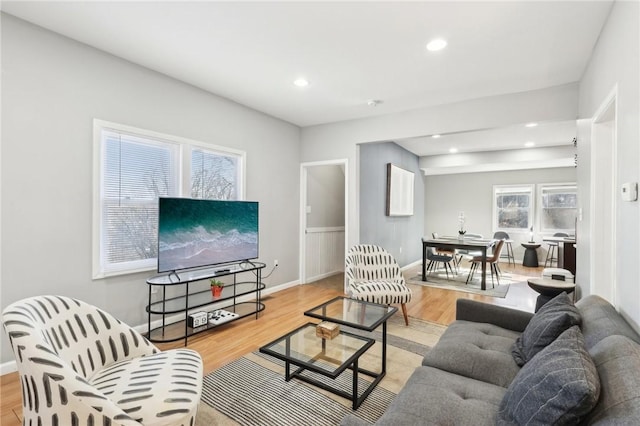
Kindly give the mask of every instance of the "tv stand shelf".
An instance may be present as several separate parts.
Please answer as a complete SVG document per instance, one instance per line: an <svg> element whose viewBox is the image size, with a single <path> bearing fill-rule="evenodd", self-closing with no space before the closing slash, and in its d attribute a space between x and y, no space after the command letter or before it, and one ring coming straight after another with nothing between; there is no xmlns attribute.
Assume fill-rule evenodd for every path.
<svg viewBox="0 0 640 426"><path fill-rule="evenodd" d="M261 270L267 265L259 262L243 262L237 264L221 266L214 268L175 272L153 276L147 280L149 291L149 304L145 307L148 314L148 327L147 338L152 342L171 342L183 339L186 347L188 337L217 327L224 324L252 315L258 318L258 313L266 308L261 301L261 291L266 287L261 281ZM221 309L234 315L224 322L216 324L208 323L194 328L189 326L189 314L198 311L205 311L210 316L212 312ZM194 282L225 276L233 276L233 282L224 286L221 296L215 298L209 288L202 290L202 286L193 286ZM161 300L153 301L153 289L156 285L161 287ZM256 279L239 281L238 274L249 273L254 275ZM152 328L152 315L161 316L161 325ZM239 302L238 298L255 294L255 300ZM171 295L166 294L168 289Z"/></svg>

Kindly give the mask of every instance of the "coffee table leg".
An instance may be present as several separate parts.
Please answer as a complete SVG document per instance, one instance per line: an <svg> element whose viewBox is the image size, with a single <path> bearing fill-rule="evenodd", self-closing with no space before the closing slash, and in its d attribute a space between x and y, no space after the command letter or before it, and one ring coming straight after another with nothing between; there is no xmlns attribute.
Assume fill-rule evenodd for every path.
<svg viewBox="0 0 640 426"><path fill-rule="evenodd" d="M387 342L387 321L383 322L382 343L382 369L381 373L383 374L386 373L386 362Z"/></svg>
<svg viewBox="0 0 640 426"><path fill-rule="evenodd" d="M284 380L288 382L290 379L291 381L291 374L289 374L289 361L285 361L284 364Z"/></svg>
<svg viewBox="0 0 640 426"><path fill-rule="evenodd" d="M353 409L355 410L359 407L358 400L358 360L356 359L353 364L353 375L352 404Z"/></svg>

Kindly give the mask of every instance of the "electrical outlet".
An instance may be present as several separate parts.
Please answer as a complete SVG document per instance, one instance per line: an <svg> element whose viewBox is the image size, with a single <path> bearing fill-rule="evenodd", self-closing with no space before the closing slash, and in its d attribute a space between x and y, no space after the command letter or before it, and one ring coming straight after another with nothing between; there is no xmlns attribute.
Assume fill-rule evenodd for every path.
<svg viewBox="0 0 640 426"><path fill-rule="evenodd" d="M275 260L274 261L274 267L276 267L280 264L279 263L277 259Z"/></svg>

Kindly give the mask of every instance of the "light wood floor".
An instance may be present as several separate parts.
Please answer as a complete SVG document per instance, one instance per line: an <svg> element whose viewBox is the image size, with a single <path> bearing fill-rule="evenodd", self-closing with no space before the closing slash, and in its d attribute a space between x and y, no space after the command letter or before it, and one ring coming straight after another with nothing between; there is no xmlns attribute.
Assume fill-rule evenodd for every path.
<svg viewBox="0 0 640 426"><path fill-rule="evenodd" d="M218 328L213 332L200 334L189 339L188 347L199 352L204 360L204 373L206 374L249 352L257 350L261 346L310 320L303 312L333 297L343 294L343 275L339 274L311 284L294 287L264 297L265 309L257 320L253 317L246 318ZM455 319L455 301L459 298L467 298L502 305L533 312L537 294L524 283L511 284L507 295L504 299L421 286L412 286L413 294L412 300L407 306L409 316L447 325ZM22 410L21 391L17 372L0 376L0 426L19 426ZM509 267L505 264L501 264L503 272L529 276L540 276L542 268L529 268L518 265ZM420 266L405 270L405 277L412 277L420 273ZM183 346L181 341L173 344L159 344L160 350ZM400 309L398 315L402 315Z"/></svg>

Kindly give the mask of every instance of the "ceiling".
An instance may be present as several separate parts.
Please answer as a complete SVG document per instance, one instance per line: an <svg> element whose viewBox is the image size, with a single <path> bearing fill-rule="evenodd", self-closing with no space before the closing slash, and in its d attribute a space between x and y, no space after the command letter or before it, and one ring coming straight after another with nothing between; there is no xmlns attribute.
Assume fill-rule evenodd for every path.
<svg viewBox="0 0 640 426"><path fill-rule="evenodd" d="M477 152L490 150L494 151L503 150L531 148L539 148L566 145L571 145L576 134L576 120L569 121L559 121L539 123L532 127L526 125L534 123L524 123L506 127L478 130L440 135L437 139L430 135L419 137L395 140L394 142L411 152L419 156L428 156L449 154L451 148L455 148L458 152Z"/></svg>
<svg viewBox="0 0 640 426"><path fill-rule="evenodd" d="M386 2L248 2L166 1L118 2L2 1L3 11L97 48L302 127L324 123L368 117L488 96L539 89L579 81L610 9L612 1ZM436 36L448 40L447 48L436 53L426 51L425 44ZM310 81L309 87L299 88L291 83L301 76ZM371 99L382 100L378 106L367 106Z"/></svg>

